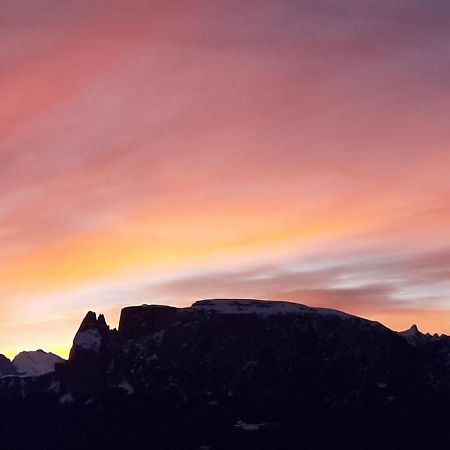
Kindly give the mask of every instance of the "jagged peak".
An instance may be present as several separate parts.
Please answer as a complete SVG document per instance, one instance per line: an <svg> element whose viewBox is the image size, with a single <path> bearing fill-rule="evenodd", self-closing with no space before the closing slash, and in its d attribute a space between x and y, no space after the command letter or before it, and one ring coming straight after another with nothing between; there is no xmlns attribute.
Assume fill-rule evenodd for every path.
<svg viewBox="0 0 450 450"><path fill-rule="evenodd" d="M83 350L98 352L101 347L103 339L108 333L110 329L103 314L97 315L94 311L89 311L84 318L73 340L73 346L71 350L69 359L73 360L79 349Z"/></svg>
<svg viewBox="0 0 450 450"><path fill-rule="evenodd" d="M97 316L95 312L93 311L88 311L85 316L81 323L78 331L83 331L81 330L92 328L96 326L97 324Z"/></svg>
<svg viewBox="0 0 450 450"><path fill-rule="evenodd" d="M109 326L108 326L104 315L102 314L97 315L94 311L89 311L86 315L82 321L78 330L78 332L91 329L97 329L103 331L109 330Z"/></svg>
<svg viewBox="0 0 450 450"><path fill-rule="evenodd" d="M406 330L402 331L401 330L398 334L404 337L409 339L417 337L423 336L418 327L416 324L412 324L411 327Z"/></svg>
<svg viewBox="0 0 450 450"><path fill-rule="evenodd" d="M435 340L442 338L440 337L445 337L445 335L440 336L436 332L433 336L429 333L422 333L416 324L414 324L408 329L397 333L404 338L409 342L414 345L421 344Z"/></svg>
<svg viewBox="0 0 450 450"><path fill-rule="evenodd" d="M109 329L109 325L108 327L104 314L99 314L97 321L98 326L104 329Z"/></svg>
<svg viewBox="0 0 450 450"><path fill-rule="evenodd" d="M410 328L405 332L407 332L411 334L418 335L422 334L419 329L417 325L416 324L412 324Z"/></svg>

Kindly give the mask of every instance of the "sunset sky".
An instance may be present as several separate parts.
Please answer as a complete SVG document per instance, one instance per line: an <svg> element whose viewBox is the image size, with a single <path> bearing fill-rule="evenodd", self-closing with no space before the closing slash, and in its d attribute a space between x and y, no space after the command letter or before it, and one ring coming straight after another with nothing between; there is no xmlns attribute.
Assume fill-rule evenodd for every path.
<svg viewBox="0 0 450 450"><path fill-rule="evenodd" d="M294 0L290 1L222 0L170 1L120 0L2 0L0 10L0 352L12 356L20 350L42 348L66 356L78 324L88 309L106 313L108 322L115 327L122 305L157 303L185 306L202 297L249 297L294 300L308 305L332 307L382 322L394 329L404 329L416 322L423 331L450 333L450 3L446 0Z"/></svg>

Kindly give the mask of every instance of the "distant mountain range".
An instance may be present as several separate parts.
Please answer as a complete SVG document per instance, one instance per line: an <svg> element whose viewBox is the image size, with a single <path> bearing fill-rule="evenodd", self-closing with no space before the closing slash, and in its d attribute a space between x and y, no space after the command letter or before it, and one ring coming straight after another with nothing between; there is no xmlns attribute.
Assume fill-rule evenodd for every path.
<svg viewBox="0 0 450 450"><path fill-rule="evenodd" d="M110 329L103 316L89 311L77 331L68 361L41 351L20 353L12 362L0 355L0 449L80 450L187 449L272 449L276 450L327 449L450 449L450 337L424 334L414 326L399 334L380 324L331 309L315 308L288 302L219 299L198 301L188 308L150 305L123 308L118 329Z"/></svg>

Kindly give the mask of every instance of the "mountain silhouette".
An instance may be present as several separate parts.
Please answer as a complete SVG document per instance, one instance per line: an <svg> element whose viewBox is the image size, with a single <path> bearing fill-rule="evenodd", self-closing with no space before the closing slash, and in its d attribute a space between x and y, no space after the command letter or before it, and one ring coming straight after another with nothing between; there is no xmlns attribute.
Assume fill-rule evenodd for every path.
<svg viewBox="0 0 450 450"><path fill-rule="evenodd" d="M313 308L296 303L245 299L215 299L198 301L188 308L152 305L126 307L122 310L118 330L110 329L103 316L89 311L76 334L68 361L57 363L54 372L32 377L7 376L0 379L0 449L97 449L277 449L436 449L449 447L448 420L450 416L450 337L424 334L416 327L397 333L378 323L331 309ZM9 365L0 358L0 369Z"/></svg>

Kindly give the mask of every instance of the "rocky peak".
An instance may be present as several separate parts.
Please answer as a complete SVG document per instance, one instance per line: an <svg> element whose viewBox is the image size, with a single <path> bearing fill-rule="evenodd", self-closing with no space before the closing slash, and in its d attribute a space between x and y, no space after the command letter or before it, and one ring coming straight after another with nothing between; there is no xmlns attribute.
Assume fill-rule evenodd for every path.
<svg viewBox="0 0 450 450"><path fill-rule="evenodd" d="M402 332L401 333L402 335L407 336L418 336L422 334L419 330L417 325L415 324L413 324L409 329Z"/></svg>
<svg viewBox="0 0 450 450"><path fill-rule="evenodd" d="M89 311L84 318L79 327L78 332L85 331L91 329L96 329L103 332L109 331L109 327L106 322L105 318L103 314L99 314L98 319L95 312Z"/></svg>
<svg viewBox="0 0 450 450"><path fill-rule="evenodd" d="M97 391L102 382L107 357L108 349L112 334L103 314L97 315L94 311L89 311L84 318L74 338L68 361L60 370L58 376L61 378L62 384L70 396L80 397L86 397Z"/></svg>
<svg viewBox="0 0 450 450"><path fill-rule="evenodd" d="M409 343L414 345L423 344L430 341L433 341L440 338L438 334L432 335L429 333L422 333L416 324L413 324L410 328L404 331L399 332L398 334L407 340Z"/></svg>
<svg viewBox="0 0 450 450"><path fill-rule="evenodd" d="M99 351L104 341L108 336L110 329L106 322L104 315L100 314L97 319L96 312L89 311L83 320L75 336L70 354L70 359L74 358L78 352L82 351L95 352Z"/></svg>
<svg viewBox="0 0 450 450"><path fill-rule="evenodd" d="M110 329L106 322L106 320L103 314L99 314L97 321L97 324L101 329L108 330Z"/></svg>

